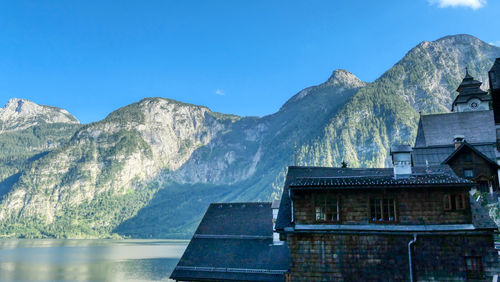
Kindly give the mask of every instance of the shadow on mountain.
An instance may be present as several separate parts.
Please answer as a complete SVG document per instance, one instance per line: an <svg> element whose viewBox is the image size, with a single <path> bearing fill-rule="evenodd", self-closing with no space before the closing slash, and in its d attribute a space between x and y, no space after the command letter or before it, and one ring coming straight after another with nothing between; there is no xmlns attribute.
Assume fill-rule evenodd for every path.
<svg viewBox="0 0 500 282"><path fill-rule="evenodd" d="M21 175L21 173L19 172L8 177L1 182L0 183L0 199L6 194L9 192L14 183L16 183L19 179Z"/></svg>
<svg viewBox="0 0 500 282"><path fill-rule="evenodd" d="M230 186L219 186L204 184L171 184L166 187L158 191L148 205L141 209L136 216L123 222L113 230L113 233L117 233L123 236L135 238L174 238L178 239L190 238L193 232L209 204L216 201L227 198L233 188Z"/></svg>

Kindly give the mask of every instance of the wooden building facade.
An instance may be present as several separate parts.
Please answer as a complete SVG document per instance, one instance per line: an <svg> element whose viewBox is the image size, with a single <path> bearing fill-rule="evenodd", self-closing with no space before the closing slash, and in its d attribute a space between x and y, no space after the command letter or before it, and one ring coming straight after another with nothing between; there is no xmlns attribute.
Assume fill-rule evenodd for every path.
<svg viewBox="0 0 500 282"><path fill-rule="evenodd" d="M485 280L490 279L498 272L498 255L494 247L494 232L497 227L488 214L468 193L476 184L469 180L458 177L447 165L426 167L412 167L409 175L396 175L397 169L361 169L306 167L289 167L276 227L288 245L291 253L289 281L400 281Z"/></svg>

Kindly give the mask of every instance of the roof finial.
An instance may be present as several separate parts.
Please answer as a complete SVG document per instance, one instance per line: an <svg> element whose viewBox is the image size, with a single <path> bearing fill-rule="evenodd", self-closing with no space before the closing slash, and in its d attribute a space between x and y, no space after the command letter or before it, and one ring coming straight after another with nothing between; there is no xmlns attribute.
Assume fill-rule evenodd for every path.
<svg viewBox="0 0 500 282"><path fill-rule="evenodd" d="M297 166L297 142L294 142L294 165Z"/></svg>
<svg viewBox="0 0 500 282"><path fill-rule="evenodd" d="M466 67L466 76L469 75L468 71L468 67Z"/></svg>

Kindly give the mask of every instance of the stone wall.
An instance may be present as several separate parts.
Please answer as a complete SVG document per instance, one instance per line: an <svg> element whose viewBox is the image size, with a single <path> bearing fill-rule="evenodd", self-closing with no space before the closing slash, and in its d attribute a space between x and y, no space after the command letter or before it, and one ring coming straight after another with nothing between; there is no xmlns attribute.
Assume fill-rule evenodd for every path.
<svg viewBox="0 0 500 282"><path fill-rule="evenodd" d="M290 281L409 281L408 244L413 238L412 234L404 235L384 235L362 234L347 235L335 234L289 234L288 241L291 253L291 264ZM447 280L466 281L465 256L476 255L482 256L482 262L484 266L484 280L498 271L498 262L492 235L424 235L418 236L413 249L414 281L440 281Z"/></svg>

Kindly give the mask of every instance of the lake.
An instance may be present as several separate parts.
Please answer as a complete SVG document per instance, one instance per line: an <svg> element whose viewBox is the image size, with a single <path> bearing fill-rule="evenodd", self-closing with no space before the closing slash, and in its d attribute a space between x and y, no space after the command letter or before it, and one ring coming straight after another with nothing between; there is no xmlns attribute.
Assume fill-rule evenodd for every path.
<svg viewBox="0 0 500 282"><path fill-rule="evenodd" d="M24 281L28 280L47 281L166 281L189 243L184 240L49 240L7 239L0 241L0 281Z"/></svg>

